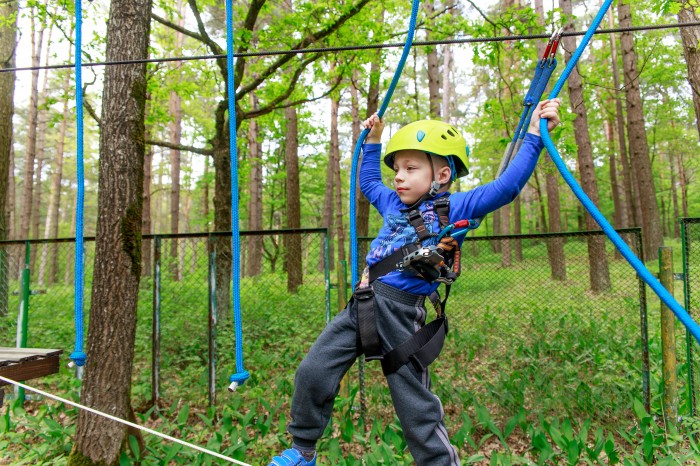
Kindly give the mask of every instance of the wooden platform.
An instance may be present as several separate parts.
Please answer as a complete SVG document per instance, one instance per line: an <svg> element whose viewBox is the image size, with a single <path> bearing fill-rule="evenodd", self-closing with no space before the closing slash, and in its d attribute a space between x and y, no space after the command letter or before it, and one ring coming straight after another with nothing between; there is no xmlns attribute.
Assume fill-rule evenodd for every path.
<svg viewBox="0 0 700 466"><path fill-rule="evenodd" d="M0 375L7 378L17 381L23 381L48 375L58 372L59 366L59 357L63 350L58 349L16 348L7 347L0 347ZM0 387L8 384L0 380Z"/></svg>

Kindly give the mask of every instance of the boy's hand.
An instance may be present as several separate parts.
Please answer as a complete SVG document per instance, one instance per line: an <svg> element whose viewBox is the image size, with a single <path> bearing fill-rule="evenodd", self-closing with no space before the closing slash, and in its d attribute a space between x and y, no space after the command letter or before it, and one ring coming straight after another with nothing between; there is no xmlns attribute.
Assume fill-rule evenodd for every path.
<svg viewBox="0 0 700 466"><path fill-rule="evenodd" d="M559 107L561 103L561 99L559 98L549 100L544 100L538 103L538 104L534 110L529 124L528 133L534 134L540 136L540 118L547 118L548 122L547 127L550 132L558 125L560 124L559 111Z"/></svg>
<svg viewBox="0 0 700 466"><path fill-rule="evenodd" d="M366 135L365 143L376 144L381 144L381 137L384 127L384 123L379 117L377 113L374 113L373 115L363 122L363 128L370 130L367 136Z"/></svg>

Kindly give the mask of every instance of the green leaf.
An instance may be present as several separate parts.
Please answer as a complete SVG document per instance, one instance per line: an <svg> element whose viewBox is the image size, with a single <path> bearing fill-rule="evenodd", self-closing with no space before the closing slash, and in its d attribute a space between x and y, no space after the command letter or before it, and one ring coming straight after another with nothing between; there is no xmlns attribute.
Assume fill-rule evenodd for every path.
<svg viewBox="0 0 700 466"><path fill-rule="evenodd" d="M179 426L182 427L187 424L187 423L189 416L189 404L185 403L181 409L178 414L177 421Z"/></svg>
<svg viewBox="0 0 700 466"><path fill-rule="evenodd" d="M141 451L140 453L140 448L138 442L138 441L135 436L130 435L129 437L129 441L130 447L134 456L137 461L140 461Z"/></svg>

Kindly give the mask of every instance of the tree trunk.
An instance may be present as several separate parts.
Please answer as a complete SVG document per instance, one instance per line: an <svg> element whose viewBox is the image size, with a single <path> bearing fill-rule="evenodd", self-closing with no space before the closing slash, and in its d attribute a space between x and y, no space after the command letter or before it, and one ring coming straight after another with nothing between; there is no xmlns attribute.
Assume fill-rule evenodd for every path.
<svg viewBox="0 0 700 466"><path fill-rule="evenodd" d="M680 27L680 32L682 40L685 59L688 71L688 79L692 92L693 103L696 119L696 127L700 137L700 50L698 46L700 42L700 26ZM700 20L696 11L697 5L697 1L693 0L679 0L681 8L678 14L679 23L685 23L696 22Z"/></svg>
<svg viewBox="0 0 700 466"><path fill-rule="evenodd" d="M622 169L624 201L622 205L625 211L622 217L625 221L622 227L627 227L639 225L640 221L638 220L641 216L641 208L638 197L634 194L636 184L633 182L634 178L630 164L628 155L624 118L620 88L618 58L616 37L613 32L609 36L615 104L616 111L615 120ZM614 28L613 13L611 9L608 14L608 21L610 28Z"/></svg>
<svg viewBox="0 0 700 466"><path fill-rule="evenodd" d="M658 249L663 243L657 199L648 147L644 118L643 103L639 87L639 75L636 53L634 49L634 39L631 32L623 32L620 37L622 52L626 93L627 120L630 149L630 160L637 179L638 195L641 206L642 222L642 230L644 242L644 260L655 260L658 256ZM621 28L632 27L630 5L627 0L620 0L618 6L619 24Z"/></svg>
<svg viewBox="0 0 700 466"><path fill-rule="evenodd" d="M324 199L322 215L322 227L327 229L329 236L328 240L332 243L332 239L333 235L332 231L334 218L334 204L335 200L334 193L334 181L335 157L339 157L338 126L339 97L334 95L330 100L330 139L328 160L326 178L326 185L324 193ZM332 247L328 257L329 262L328 267L334 270L334 253L333 255ZM318 266L318 273L324 272L325 260L320 260ZM335 69L335 65L331 65L331 70Z"/></svg>
<svg viewBox="0 0 700 466"><path fill-rule="evenodd" d="M298 147L298 120L296 108L288 106L285 110L286 131L285 144L285 163L287 175L286 184L286 227L290 229L298 229L301 225L301 216ZM287 286L288 293L296 293L303 282L301 236L297 234L284 235L285 250L286 254Z"/></svg>
<svg viewBox="0 0 700 466"><path fill-rule="evenodd" d="M507 204L499 209L495 215L500 216L501 226L500 235L507 235L511 234L510 228L511 204ZM499 240L501 251L501 266L505 268L512 266L512 243L510 239Z"/></svg>
<svg viewBox="0 0 700 466"><path fill-rule="evenodd" d="M11 217L7 208L15 204L9 204L10 177L15 178L10 170L11 166L13 132L12 121L14 110L13 104L15 72L0 73L0 240L5 240L9 238L10 234ZM0 23L0 66L4 68L15 68L16 26L18 10L18 3L13 0L5 2L0 2L0 16L6 20ZM8 312L9 271L8 266L8 253L3 248L0 252L0 317L6 316Z"/></svg>
<svg viewBox="0 0 700 466"><path fill-rule="evenodd" d="M345 236L343 206L345 197L343 194L341 178L340 155L338 128L337 124L339 101L336 104L335 114L336 112L335 136L331 135L331 147L334 152L333 163L333 176L332 183L334 186L335 206L334 210L335 216L335 224L338 255L338 261L346 261L345 246ZM360 123L353 120L353 132L359 132ZM358 113L355 110L355 115Z"/></svg>
<svg viewBox="0 0 700 466"><path fill-rule="evenodd" d="M545 166L547 170L546 180L547 200L547 207L549 220L548 225L548 232L557 234L561 232L561 213L558 178L555 173L555 168L550 156L547 153ZM547 243L547 249L549 262L551 270L551 278L556 281L566 281L567 277L566 268L566 262L564 250L564 242L562 237L551 237Z"/></svg>
<svg viewBox="0 0 700 466"><path fill-rule="evenodd" d="M513 202L513 234L518 235L522 235L521 202L521 198L519 195ZM513 241L513 248L514 258L516 262L522 262L523 260L522 242L519 238Z"/></svg>
<svg viewBox="0 0 700 466"><path fill-rule="evenodd" d="M106 67L101 120L98 207L92 295L87 346L88 357L82 389L81 401L86 405L121 418L134 417L130 402L139 284L141 269L141 240L145 138L146 64ZM112 0L107 27L106 61L147 59L151 6L150 0ZM103 464L117 464L127 430L123 425L80 410L73 449L68 465Z"/></svg>
<svg viewBox="0 0 700 466"><path fill-rule="evenodd" d="M225 99L217 105L215 122L216 128L216 135L213 141L215 180L215 189L213 201L214 205L214 231L219 232L228 232L232 231L231 218L231 188L229 144L229 124L226 116L228 105ZM216 254L216 294L218 315L225 319L231 315L231 294L232 260L231 251L232 245L230 236L217 236L215 240Z"/></svg>
<svg viewBox="0 0 700 466"><path fill-rule="evenodd" d="M590 138L588 130L587 112L583 95L583 85L578 69L574 68L568 79L568 85L571 109L576 116L574 123L574 130L578 151L578 163L581 179L581 184L583 189L595 205L599 205L599 199ZM605 249L605 238L601 236L593 236L588 239L590 282L592 292L602 292L611 289L608 265L608 261ZM572 53L576 48L576 41L574 37L569 36L562 39L565 51L566 64L571 60ZM560 0L559 4L564 15L572 15L572 0ZM585 224L587 230L598 230L598 226L590 214L585 213ZM565 28L566 32L574 30L574 23L568 23Z"/></svg>
<svg viewBox="0 0 700 466"><path fill-rule="evenodd" d="M681 201L682 217L689 217L688 208L688 200L687 177L685 172L685 168L683 162L683 151L681 150L678 154L676 160L678 168L679 182L679 186L681 193Z"/></svg>
<svg viewBox="0 0 700 466"><path fill-rule="evenodd" d="M252 119L249 123L248 133L249 159L250 164L249 185L248 222L248 228L251 230L263 230L263 213L262 198L263 194L262 159L262 144L258 141L259 135L259 126L256 120ZM263 254L262 245L263 237L259 235L248 237L247 243L248 247L247 276L257 276L262 272L263 258ZM256 109L258 105L258 101L255 93L250 93L250 100L251 108Z"/></svg>
<svg viewBox="0 0 700 466"><path fill-rule="evenodd" d="M610 119L604 121L604 128L608 145L610 186L614 208L613 221L614 228L623 228L626 223L624 218L625 210L623 205L622 198L618 181L617 164L615 155L614 122Z"/></svg>
<svg viewBox="0 0 700 466"><path fill-rule="evenodd" d="M427 60L428 92L429 90L429 110L431 118L435 118L439 119L441 116L441 101L439 92L441 87L439 66L438 61L438 55L436 46L430 46L426 48ZM435 13L435 6L432 0L428 0L423 4L429 21ZM427 27L425 35L426 41L432 40L431 33L431 28Z"/></svg>
<svg viewBox="0 0 700 466"><path fill-rule="evenodd" d="M375 57L370 66L369 84L367 98L367 107L366 116L368 117L378 111L382 58L381 51L375 52ZM357 237L369 236L369 216L370 206L369 202L361 192L358 181L356 196L356 211L357 216L356 223L356 229ZM358 254L360 257L350 259L358 261L358 270L360 269L359 264L362 264L366 251L362 248L358 248ZM385 10L382 8L381 14L377 20L381 25L384 22ZM349 277L352 282L360 277ZM361 164L362 156L357 165Z"/></svg>
<svg viewBox="0 0 700 466"><path fill-rule="evenodd" d="M171 148L169 154L171 169L170 210L170 234L179 234L180 214L180 188L181 154L180 150ZM170 116L169 127L169 142L177 147L181 144L182 126L182 99L176 90L170 90L168 103ZM180 242L177 238L172 238L170 242L170 272L172 280L178 283L181 279L181 264L178 259ZM182 27L185 23L184 18L184 0L177 0L176 9L178 15L177 24ZM175 46L178 51L183 48L185 35L175 30ZM175 73L181 68L181 62L177 62L174 66Z"/></svg>
<svg viewBox="0 0 700 466"><path fill-rule="evenodd" d="M152 202L152 167L154 151L154 146L148 145L144 153L143 182L143 207L141 229L143 235L150 235L152 231L151 206ZM153 239L143 242L142 254L143 254L143 270L142 275L148 277L152 276L152 252L154 245ZM150 125L145 128L147 141L150 137L151 129ZM149 105L147 100L146 109L147 115L149 111Z"/></svg>
<svg viewBox="0 0 700 466"><path fill-rule="evenodd" d="M34 170L36 150L38 119L38 93L39 70L34 68L31 77L30 103L27 122L28 128L25 158L25 163L23 181L22 204L20 212L20 228L19 235L21 239L28 239L30 234L31 214L33 204ZM37 16L32 15L31 22L32 67L39 67L43 40L44 28L42 24L37 32L36 27Z"/></svg>
<svg viewBox="0 0 700 466"><path fill-rule="evenodd" d="M63 87L64 98L61 123L58 144L54 164L51 186L51 190L46 223L47 232L45 232L45 237L57 238L59 229L59 217L61 202L61 183L63 172L63 168L65 145L69 115L69 101L72 72L66 72ZM51 244L49 264L49 283L53 284L58 283L59 261L59 252L58 243ZM69 55L70 62L72 55Z"/></svg>

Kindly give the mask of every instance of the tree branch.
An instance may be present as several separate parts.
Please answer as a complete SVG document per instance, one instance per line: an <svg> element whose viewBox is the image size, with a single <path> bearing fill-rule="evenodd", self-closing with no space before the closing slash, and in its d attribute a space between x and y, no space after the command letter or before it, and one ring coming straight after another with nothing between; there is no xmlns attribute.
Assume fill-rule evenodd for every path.
<svg viewBox="0 0 700 466"><path fill-rule="evenodd" d="M145 143L149 145L152 145L176 150L185 151L202 155L209 156L213 156L213 149L200 148L178 144L169 143L169 142L153 140L146 140Z"/></svg>
<svg viewBox="0 0 700 466"><path fill-rule="evenodd" d="M251 31L251 35L254 30L257 19L261 10L266 1L267 0L252 0L251 4L248 10L248 13L243 24L243 30ZM245 70L246 61L245 57L240 57L236 62L234 72L234 81L239 83L242 78ZM248 41L242 41L237 51L239 53L243 53L248 51L250 45Z"/></svg>
<svg viewBox="0 0 700 466"><path fill-rule="evenodd" d="M151 18L165 26L192 38L193 38L202 42L206 42L204 38L199 34L193 31L191 31L172 22L154 13L151 13Z"/></svg>
<svg viewBox="0 0 700 466"><path fill-rule="evenodd" d="M361 11L362 8L368 4L370 0L361 0L338 18L336 22L323 29L308 35L294 46L290 50L300 50L308 47L318 41L325 38L337 30L349 19ZM293 54L288 54L280 57L250 83L246 86L241 88L236 94L236 99L239 100L248 93L255 89L284 65L296 56Z"/></svg>
<svg viewBox="0 0 700 466"><path fill-rule="evenodd" d="M246 119L255 118L264 115L273 111L279 109L301 105L302 104L316 101L326 97L338 88L342 81L342 76L340 75L336 77L335 81L331 87L321 95L315 97L287 102L282 105L277 105L278 101L274 104L270 104L265 107L256 109L252 111L243 114L241 119ZM288 89L290 94L292 92Z"/></svg>

